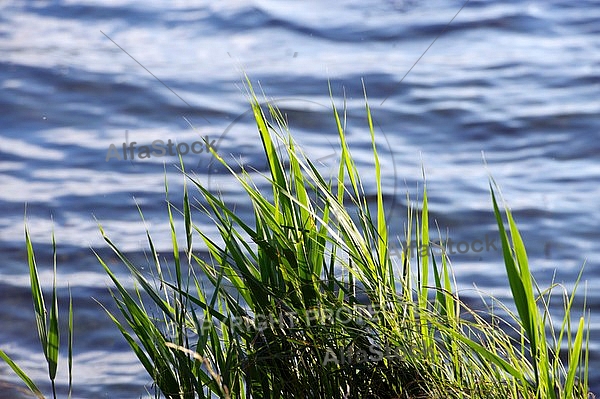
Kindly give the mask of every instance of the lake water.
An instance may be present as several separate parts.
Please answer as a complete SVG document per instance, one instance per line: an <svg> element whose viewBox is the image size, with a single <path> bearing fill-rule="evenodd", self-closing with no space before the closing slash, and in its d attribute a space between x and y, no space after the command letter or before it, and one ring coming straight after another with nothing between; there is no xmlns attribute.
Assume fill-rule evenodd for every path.
<svg viewBox="0 0 600 399"><path fill-rule="evenodd" d="M35 329L24 248L24 205L45 284L51 281L51 229L57 237L61 305L72 291L75 308L75 398L141 397L150 389L150 381L95 300L110 305L109 282L89 248L100 250L117 268L98 232L98 220L113 240L144 265L145 229L134 205L139 204L160 251L170 247L164 197L165 167L174 202L183 181L175 169L176 157L166 155L168 141L191 146L203 136L214 142L220 154L261 169L261 145L251 118L242 82L243 72L288 115L292 133L303 149L327 171L338 160L328 85L340 110L346 96L348 139L359 167L365 171L366 189L372 193L370 142L364 114L363 79L376 124L391 233L403 234L407 194L418 195L425 172L432 215L443 235L460 244L451 259L462 294L475 297L474 286L505 300L511 300L500 252L489 246L481 251L465 250L465 244L496 237L487 177L493 175L514 213L529 252L533 273L543 288L554 279L570 287L584 264L591 333L591 378L593 391L600 391L600 224L600 2L583 0L491 1L345 0L327 4L316 1L199 1L194 7L183 1L153 2L73 0L69 1L16 1L0 3L0 257L0 344L39 382L47 379ZM187 168L233 203L243 216L251 217L247 201L223 170L216 169L205 152L183 156ZM123 158L122 146L159 144L164 142L165 156ZM0 380L16 381L5 365L0 366ZM60 383L67 381L61 368Z"/></svg>

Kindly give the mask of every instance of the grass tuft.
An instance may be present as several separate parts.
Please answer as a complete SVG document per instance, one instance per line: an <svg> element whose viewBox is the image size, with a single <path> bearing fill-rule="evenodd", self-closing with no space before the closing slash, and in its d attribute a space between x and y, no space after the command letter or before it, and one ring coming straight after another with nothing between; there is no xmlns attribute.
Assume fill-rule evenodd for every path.
<svg viewBox="0 0 600 399"><path fill-rule="evenodd" d="M111 292L119 314L106 311L156 385L156 398L443 398L587 398L589 333L583 316L572 325L573 302L580 275L571 294L563 289L564 317L559 326L554 325L548 308L555 285L541 292L531 274L525 247L509 208L504 205L502 214L496 198L497 186L490 182L493 211L500 235L505 266L514 304L501 304L493 298L487 311L475 312L459 298L446 250L437 258L431 249L427 191L424 186L421 204L408 206L405 239L408 247L398 260L392 257L384 209L381 174L371 111L365 94L366 128L371 136L377 196L366 193L346 139L346 109L341 115L332 100L332 116L336 122L341 158L335 179L325 179L311 160L295 145L281 112L272 105L261 106L248 78L248 94L269 172L259 177L243 167L240 173L211 148L212 155L229 170L252 205L253 221L243 220L218 193L211 192L198 179L187 174L180 158L184 180L182 204L169 201L169 185L164 180L172 248L168 258L160 257L148 230L147 238L153 272L149 275L130 261L99 225L103 238L135 279L135 288L127 290L106 261L95 255L114 285ZM29 234L25 234L39 337L48 362L53 391L58 357L58 312L55 283L48 322ZM208 236L194 220L200 215L211 218L221 237ZM2 350L0 355L40 398L40 391ZM71 371L72 335L68 336L69 367ZM566 341L567 355L565 363L558 355ZM206 247L209 256L200 256L193 248ZM73 329L71 304L68 331ZM180 236L185 235L185 248L180 248ZM184 232L175 229L181 219Z"/></svg>

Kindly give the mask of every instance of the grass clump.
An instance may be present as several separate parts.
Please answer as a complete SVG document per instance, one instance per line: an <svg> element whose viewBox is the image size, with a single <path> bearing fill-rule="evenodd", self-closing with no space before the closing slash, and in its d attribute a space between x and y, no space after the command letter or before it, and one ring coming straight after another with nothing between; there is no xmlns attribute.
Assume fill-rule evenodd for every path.
<svg viewBox="0 0 600 399"><path fill-rule="evenodd" d="M100 255L98 259L114 283L112 294L121 314L109 314L156 385L156 397L175 398L516 398L585 398L588 394L587 335L582 317L573 329L571 316L574 292L565 295L565 315L558 329L550 322L548 306L553 287L540 293L531 276L524 246L509 208L504 207L506 225L491 183L492 204L501 238L504 258L516 312L505 306L503 316L491 310L477 313L459 300L448 258L425 252L413 257L410 248L431 248L426 189L419 210L409 206L406 236L407 249L396 263L392 258L384 208L381 174L370 109L366 101L366 118L373 145L377 196L374 203L369 202L345 138L344 116L332 105L342 156L335 179L326 180L311 161L295 146L281 113L271 105L261 108L248 80L250 101L268 164L268 192L262 192L247 169L238 174L213 150L213 155L229 169L252 203L254 222L243 221L218 194L210 192L199 180L185 173L183 204L179 207L167 201L173 249L168 261L159 257L149 232L147 236L154 275L142 273L99 227L104 238L136 280L135 290L128 290ZM220 238L208 236L194 221L198 213L209 216L220 232ZM194 250L198 237L208 249L209 257L200 257ZM189 195L188 184L200 193L199 200ZM184 232L175 232L177 218L183 220ZM179 237L185 237L185 247L180 249ZM558 356L559 352L567 357L564 364Z"/></svg>

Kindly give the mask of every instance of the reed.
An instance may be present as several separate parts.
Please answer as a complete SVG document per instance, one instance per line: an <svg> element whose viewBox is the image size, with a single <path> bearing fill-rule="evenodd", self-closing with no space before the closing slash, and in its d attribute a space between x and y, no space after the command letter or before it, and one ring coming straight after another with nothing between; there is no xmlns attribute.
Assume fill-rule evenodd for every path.
<svg viewBox="0 0 600 399"><path fill-rule="evenodd" d="M60 342L59 313L56 285L57 265L56 241L52 234L53 267L54 275L50 313L47 312L46 301L40 284L35 255L28 228L25 227L25 239L30 278L30 282L38 335L48 368L48 374L51 384L53 398L57 399L56 388L56 376L58 364ZM73 339L73 305L70 297L69 304L67 338L68 360L68 396L70 399L72 392ZM0 358L4 360L37 398L44 398L42 392L28 375L0 348Z"/></svg>
<svg viewBox="0 0 600 399"><path fill-rule="evenodd" d="M269 192L263 192L249 169L237 172L213 150L213 154L232 174L252 205L254 220L245 222L219 195L212 192L180 164L184 180L183 204L169 202L169 187L165 181L172 249L169 259L159 256L149 231L147 237L153 273L149 274L131 262L100 225L100 234L136 280L135 289L127 289L100 255L96 257L114 284L111 292L120 314L106 311L156 385L155 397L176 398L544 398L588 398L588 332L583 316L573 326L571 317L576 289L569 293L563 289L564 317L557 327L550 318L549 301L556 284L541 292L531 274L523 242L509 208L504 204L504 216L496 198L497 186L490 181L492 206L502 243L505 267L515 303L506 306L491 298L492 303L485 312L471 310L459 297L448 257L429 253L413 254L410 248L431 248L426 187L420 204L409 206L404 243L408 246L398 261L391 256L373 122L365 91L366 123L373 145L376 200L369 201L345 138L345 110L340 114L332 100L332 114L336 122L341 158L335 179L324 179L313 162L294 144L282 114L272 104L262 108L248 79L248 94L269 168L265 178ZM42 295L35 274L36 264L30 260L33 294L41 341L54 374L57 339L53 304L48 333L41 317ZM208 236L194 220L208 215L221 237ZM42 397L38 389L4 352L0 353L31 390ZM197 239L210 255L199 257ZM26 233L27 251L33 259L30 240ZM176 231L177 220L183 221L184 231ZM557 355L565 354L566 363Z"/></svg>

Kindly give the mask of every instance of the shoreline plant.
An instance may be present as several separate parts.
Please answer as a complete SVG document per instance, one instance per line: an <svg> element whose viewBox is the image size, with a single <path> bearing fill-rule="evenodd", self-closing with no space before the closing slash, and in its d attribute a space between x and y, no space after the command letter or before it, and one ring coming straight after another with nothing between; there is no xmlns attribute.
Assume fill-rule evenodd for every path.
<svg viewBox="0 0 600 399"><path fill-rule="evenodd" d="M248 94L268 165L268 192L263 192L248 170L236 171L213 149L210 151L232 174L252 204L254 222L244 221L222 198L185 171L183 162L179 162L184 176L183 203L177 206L169 201L169 188L165 179L172 252L169 259L159 256L149 231L147 235L152 275L133 264L99 225L101 235L135 280L135 288L129 290L100 255L96 257L115 286L110 290L119 312L116 314L104 308L156 385L155 397L192 398L588 398L588 331L584 317L571 321L577 283L571 293L563 289L564 316L558 326L550 319L549 302L557 283L544 290L538 288L530 272L526 250L513 217L506 204L501 212L496 196L498 188L490 178L491 203L500 236L507 277L514 298L514 308L492 299L486 311L475 311L461 301L445 250L438 256L432 252L411 257L411 248L430 248L427 190L423 188L422 203L409 206L402 259L392 259L381 184L381 168L365 89L366 121L371 136L376 187L375 203L368 199L345 137L345 108L341 115L332 100L341 156L336 178L327 180L295 144L285 122L285 116L274 106L261 107L248 79ZM48 348L58 347L58 329L54 294L48 334L41 320L43 296L37 280L33 249L26 229L32 291L44 354ZM38 397L44 397L31 379L1 350L0 355ZM199 214L209 217L221 235L218 238L203 233L202 226L193 223ZM210 256L201 258L194 249L199 238ZM55 368L59 351L48 350L49 365ZM184 233L174 228L180 218L183 221ZM200 198L190 194L188 186L193 186Z"/></svg>

